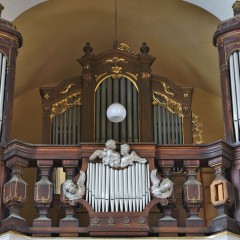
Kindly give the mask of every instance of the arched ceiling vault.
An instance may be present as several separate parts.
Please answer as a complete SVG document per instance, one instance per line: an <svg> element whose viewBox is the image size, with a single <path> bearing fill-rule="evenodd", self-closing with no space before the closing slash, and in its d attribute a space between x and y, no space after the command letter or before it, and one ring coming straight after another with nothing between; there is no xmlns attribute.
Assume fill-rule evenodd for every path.
<svg viewBox="0 0 240 240"><path fill-rule="evenodd" d="M82 55L82 49L86 41L90 41L94 49L95 55L111 48L114 40L114 1L106 0L99 1L95 0L82 1L68 0L53 0L49 1L39 0L4 0L0 1L6 8L2 16L10 20L15 18L14 22L24 39L24 45L19 51L17 62L16 82L15 95L20 95L32 89L62 81L66 78L82 74L80 66L75 60ZM203 9L208 9L202 0L190 0L186 1L170 0L118 0L118 40L127 44L135 51L139 51L142 42L146 41L150 48L150 53L157 58L153 66L153 74L159 74L183 85L188 85L200 88L218 96L220 95L220 90L217 51L212 44L212 36L219 22L217 18ZM6 13L12 10L12 15L8 18ZM221 0L221 3L229 3L234 1ZM210 0L209 10L214 0ZM200 8L187 2L198 4Z"/></svg>

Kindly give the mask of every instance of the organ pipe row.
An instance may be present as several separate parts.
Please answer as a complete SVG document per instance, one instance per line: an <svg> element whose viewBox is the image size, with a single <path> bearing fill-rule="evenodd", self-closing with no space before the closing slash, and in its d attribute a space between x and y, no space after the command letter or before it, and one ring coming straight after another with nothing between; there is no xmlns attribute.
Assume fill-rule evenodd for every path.
<svg viewBox="0 0 240 240"><path fill-rule="evenodd" d="M229 62L230 80L231 92L232 112L235 140L237 142L239 142L240 121L240 76L239 72L240 56L240 52L235 52L229 56Z"/></svg>
<svg viewBox="0 0 240 240"><path fill-rule="evenodd" d="M150 182L149 165L147 164L134 163L134 165L129 167L122 170L116 170L107 166L102 163L89 163L88 166L87 172L86 195L86 199L96 212L133 212L131 211L137 212L142 211L145 207L150 201Z"/></svg>
<svg viewBox="0 0 240 240"><path fill-rule="evenodd" d="M126 78L114 79L111 77L102 82L99 86L96 92L96 124L95 122L96 130L96 142L104 142L109 139L114 139L121 142L138 142L138 93L136 88L132 82ZM106 116L106 112L109 105L115 102L120 103L126 108L127 114L126 118L123 122L119 123L113 123L108 120Z"/></svg>
<svg viewBox="0 0 240 240"><path fill-rule="evenodd" d="M2 53L0 51L0 75L1 79L0 86L0 133L2 136L2 131L3 117L3 113L4 109L3 108L4 104L5 88L6 77L7 67L7 60L6 56Z"/></svg>
<svg viewBox="0 0 240 240"><path fill-rule="evenodd" d="M159 105L155 105L154 107L153 105L154 123L154 141L158 143L159 144L181 144L183 143L182 128L182 118L180 117L176 114L170 112L165 108Z"/></svg>
<svg viewBox="0 0 240 240"><path fill-rule="evenodd" d="M76 144L80 142L80 123L81 125L80 116L80 106L76 106L68 109L63 113L54 117L53 119L52 126L52 144L61 144L65 145Z"/></svg>

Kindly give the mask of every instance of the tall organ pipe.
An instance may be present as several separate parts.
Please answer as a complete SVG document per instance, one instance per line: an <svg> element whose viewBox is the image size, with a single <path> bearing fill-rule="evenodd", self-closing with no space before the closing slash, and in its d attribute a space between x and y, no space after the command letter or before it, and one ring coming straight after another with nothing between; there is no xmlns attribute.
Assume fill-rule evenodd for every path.
<svg viewBox="0 0 240 240"><path fill-rule="evenodd" d="M0 133L2 133L3 114L4 99L5 87L6 75L7 63L7 59L5 55L1 53L0 54L1 62L0 66L1 70L1 75L0 92Z"/></svg>

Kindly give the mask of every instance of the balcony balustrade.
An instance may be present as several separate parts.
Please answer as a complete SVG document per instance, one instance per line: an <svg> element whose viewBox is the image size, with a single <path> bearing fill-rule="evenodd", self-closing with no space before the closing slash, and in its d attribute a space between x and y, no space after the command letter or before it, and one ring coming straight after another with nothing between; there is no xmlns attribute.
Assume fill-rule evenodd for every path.
<svg viewBox="0 0 240 240"><path fill-rule="evenodd" d="M239 196L234 193L240 192L238 187L240 163L240 145L233 146L221 141L207 145L199 145L159 146L154 144L144 143L130 144L131 150L135 151L140 157L147 160L144 164L137 163L127 168L121 167L112 168L103 165L101 159L89 160L90 156L96 151L103 148L103 144L86 143L75 146L34 145L13 141L0 149L1 154L0 167L1 219L0 234L12 230L31 236L117 236L185 236L210 235L224 230L228 230L235 233L239 233ZM72 199L66 197L64 185L62 183L60 196L54 193L54 186L52 178L53 169L63 167L66 174L66 179L76 187L78 183L79 176L85 176L84 182L84 191L80 197ZM210 185L211 201L217 212L216 217L210 220L209 227L199 213L200 209L205 208L206 201L203 186L201 179L197 178L197 173L201 168L212 167L214 175L214 179ZM156 179L162 182L166 179L170 182L175 181L175 185L170 196L159 197L153 188L154 183L152 175L153 171L157 172ZM31 223L22 217L23 208L27 201L36 208L38 215ZM37 171L37 178L32 180L35 188L31 192L28 186L29 182L25 182L23 172L28 168ZM179 184L176 180L178 175L185 176L186 180L180 188L182 202L179 204ZM154 223L151 212L154 207L159 212L158 219ZM98 188L99 197L96 193L90 193L91 179L95 179L92 190ZM177 209L182 207L180 215L176 216ZM136 202L132 196L130 190L136 194ZM181 172L173 171L181 168ZM132 188L136 185L136 191ZM101 197L104 192L107 194ZM62 216L58 215L59 210ZM128 184L133 181L133 185ZM155 190L159 190L159 185ZM79 212L79 208L84 210ZM81 223L85 221L87 225Z"/></svg>

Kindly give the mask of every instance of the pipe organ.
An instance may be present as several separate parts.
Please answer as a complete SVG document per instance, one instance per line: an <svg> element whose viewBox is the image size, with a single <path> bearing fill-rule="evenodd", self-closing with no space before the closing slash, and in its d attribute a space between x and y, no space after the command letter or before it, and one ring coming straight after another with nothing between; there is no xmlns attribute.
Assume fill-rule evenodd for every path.
<svg viewBox="0 0 240 240"><path fill-rule="evenodd" d="M81 142L92 142L103 143L110 139L122 143L155 142L159 144L180 144L193 142L191 102L193 89L189 87L179 87L169 80L161 76L151 74L151 65L156 59L148 54L149 49L144 43L139 53L132 52L126 45L117 44L115 49L96 55L92 54L92 48L88 42L83 50L85 54L77 61L83 66L83 71L81 76L65 80L55 87L40 89L43 105L44 142L55 144L77 144ZM120 165L110 167L106 164L108 160L100 162L99 160L93 161L87 160L82 167L86 173L86 188L85 199L94 213L114 213L127 212L144 213L151 202L152 197L151 190L150 174L154 167L154 161L146 163L133 162L130 166ZM112 123L107 119L106 114L108 106L115 102L120 103L126 108L127 114L126 119L120 123ZM55 183L55 192L58 193L60 184L64 181L65 177L59 178L63 174L57 171Z"/></svg>

